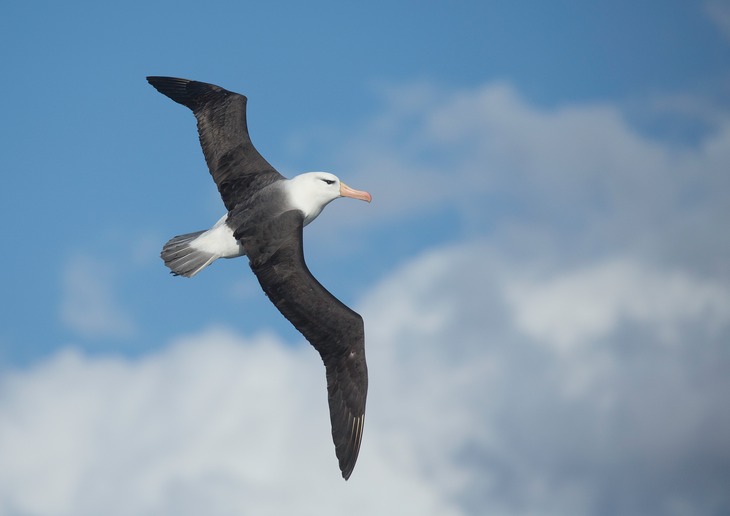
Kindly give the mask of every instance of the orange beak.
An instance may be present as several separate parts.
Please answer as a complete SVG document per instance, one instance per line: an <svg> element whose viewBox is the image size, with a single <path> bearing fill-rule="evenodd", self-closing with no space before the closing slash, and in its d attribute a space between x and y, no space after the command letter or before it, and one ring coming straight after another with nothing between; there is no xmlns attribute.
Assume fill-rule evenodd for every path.
<svg viewBox="0 0 730 516"><path fill-rule="evenodd" d="M365 201L370 202L372 201L372 197L370 193L363 191L356 190L351 188L344 183L340 181L340 195L344 197L350 197L355 199L359 199Z"/></svg>

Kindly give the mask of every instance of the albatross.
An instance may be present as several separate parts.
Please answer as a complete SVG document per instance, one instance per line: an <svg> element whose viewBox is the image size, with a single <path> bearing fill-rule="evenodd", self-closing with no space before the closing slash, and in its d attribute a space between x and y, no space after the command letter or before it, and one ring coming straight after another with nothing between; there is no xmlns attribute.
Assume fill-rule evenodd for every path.
<svg viewBox="0 0 730 516"><path fill-rule="evenodd" d="M369 193L351 188L334 175L326 172L309 172L287 179L271 166L253 146L248 131L246 117L247 97L211 84L179 78L151 76L146 80L162 94L190 109L196 117L199 138L206 162L228 212L209 229L175 236L164 245L161 256L173 275L193 277L219 258L246 257L264 292L275 306L318 351L325 366L332 436L341 473L345 481L350 477L358 456L362 439L368 382L364 346L364 325L361 316L340 301L321 285L308 269L303 256L303 228L317 217L328 203L339 197L348 197L369 202L373 199Z"/></svg>

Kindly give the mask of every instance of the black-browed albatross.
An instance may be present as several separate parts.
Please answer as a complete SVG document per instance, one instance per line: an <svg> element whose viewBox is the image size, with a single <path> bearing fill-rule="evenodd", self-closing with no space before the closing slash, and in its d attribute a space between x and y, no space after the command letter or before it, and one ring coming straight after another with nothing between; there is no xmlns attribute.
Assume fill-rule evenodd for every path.
<svg viewBox="0 0 730 516"><path fill-rule="evenodd" d="M371 202L371 194L350 188L332 174L312 171L286 180L255 149L249 137L246 119L246 97L211 84L177 78L150 76L147 81L161 93L192 110L197 120L199 138L209 170L218 188L227 212L211 229L177 236L165 244L161 256L173 274L192 277L218 258L232 258L245 255L263 290L281 313L298 329L320 354L325 366L333 441L343 478L349 479L356 462L362 438L368 381L364 347L364 327L362 318L326 290L311 274L304 260L302 235L303 227L314 220L328 203L339 197L349 197Z"/></svg>

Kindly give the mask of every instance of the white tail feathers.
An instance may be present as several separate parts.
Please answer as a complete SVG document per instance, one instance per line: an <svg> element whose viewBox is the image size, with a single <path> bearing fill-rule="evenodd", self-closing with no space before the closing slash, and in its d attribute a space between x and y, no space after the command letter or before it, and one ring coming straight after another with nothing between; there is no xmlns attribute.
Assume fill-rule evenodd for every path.
<svg viewBox="0 0 730 516"><path fill-rule="evenodd" d="M164 246L161 255L166 265L174 275L179 275L191 278L218 258L232 258L244 255L244 249L233 236L233 230L226 224L227 213L209 230L190 233L177 236L168 241Z"/></svg>
<svg viewBox="0 0 730 516"><path fill-rule="evenodd" d="M204 233L204 231L199 231L174 237L165 244L161 253L162 258L172 274L188 277L193 276L209 265L219 257L215 254L195 247L191 244L194 240Z"/></svg>

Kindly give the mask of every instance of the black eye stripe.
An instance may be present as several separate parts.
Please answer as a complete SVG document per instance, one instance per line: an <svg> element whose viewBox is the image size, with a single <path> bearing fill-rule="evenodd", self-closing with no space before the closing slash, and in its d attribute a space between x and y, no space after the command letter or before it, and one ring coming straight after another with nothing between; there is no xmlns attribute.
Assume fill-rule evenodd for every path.
<svg viewBox="0 0 730 516"><path fill-rule="evenodd" d="M326 184L331 185L335 183L335 181L334 180L321 178L321 180L325 182Z"/></svg>

